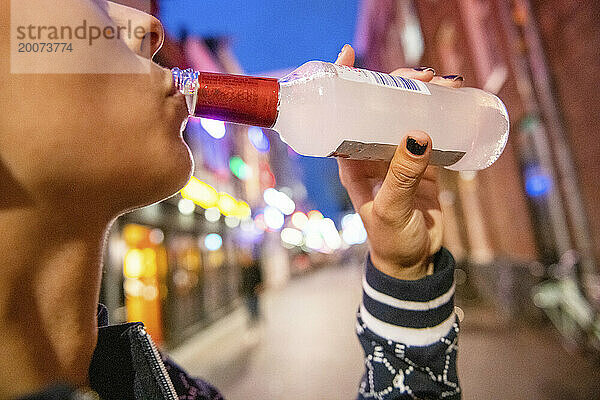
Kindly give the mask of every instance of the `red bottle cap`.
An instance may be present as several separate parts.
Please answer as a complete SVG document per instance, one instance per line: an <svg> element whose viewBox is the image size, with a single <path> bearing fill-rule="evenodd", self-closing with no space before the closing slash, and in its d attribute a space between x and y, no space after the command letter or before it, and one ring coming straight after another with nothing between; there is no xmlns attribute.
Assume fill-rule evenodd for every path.
<svg viewBox="0 0 600 400"><path fill-rule="evenodd" d="M213 73L201 72L198 78L199 85L197 102L195 110L195 116L221 120L236 123L270 128L274 125L277 118L279 97L279 84L277 79Z"/></svg>

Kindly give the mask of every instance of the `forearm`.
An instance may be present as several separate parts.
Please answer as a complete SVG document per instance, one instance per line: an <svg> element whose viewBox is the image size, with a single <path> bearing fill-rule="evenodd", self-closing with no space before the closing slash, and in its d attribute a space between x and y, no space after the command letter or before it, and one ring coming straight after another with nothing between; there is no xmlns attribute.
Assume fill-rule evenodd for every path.
<svg viewBox="0 0 600 400"><path fill-rule="evenodd" d="M419 280L401 280L390 277L374 267L369 258L363 286L363 299L358 315L357 332L365 353L366 370L359 389L359 399L377 398L388 399L437 398L460 399L460 389L456 372L456 363L458 324L454 312L454 260L447 250L443 249L434 256L434 273Z"/></svg>

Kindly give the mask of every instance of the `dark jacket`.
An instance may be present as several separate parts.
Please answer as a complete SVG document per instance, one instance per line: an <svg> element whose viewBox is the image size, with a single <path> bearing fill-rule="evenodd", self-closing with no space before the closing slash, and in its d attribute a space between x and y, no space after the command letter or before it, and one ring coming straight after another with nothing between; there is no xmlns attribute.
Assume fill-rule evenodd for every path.
<svg viewBox="0 0 600 400"><path fill-rule="evenodd" d="M107 310L103 305L99 305L98 314L99 331L97 345L93 355L89 370L89 379L92 393L84 393L62 386L53 387L42 393L23 398L23 400L85 400L90 399L115 400L221 400L224 399L215 388L203 381L189 376L171 360L158 351L150 336L141 322L109 326Z"/></svg>

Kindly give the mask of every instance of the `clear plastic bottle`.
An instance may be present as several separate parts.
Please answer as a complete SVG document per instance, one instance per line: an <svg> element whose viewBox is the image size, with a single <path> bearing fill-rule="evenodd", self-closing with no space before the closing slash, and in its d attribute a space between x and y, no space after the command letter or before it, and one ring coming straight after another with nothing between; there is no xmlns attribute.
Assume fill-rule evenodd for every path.
<svg viewBox="0 0 600 400"><path fill-rule="evenodd" d="M478 170L490 166L501 154L508 139L509 121L505 106L495 95L473 88L453 89L376 72L312 60L278 81L273 79L173 70L175 80L186 97L192 115L272 128L280 134L280 138L300 154L321 157L333 156L354 159L389 160L393 156L396 146L408 130L424 130L431 136L433 144L432 164L442 165L452 170Z"/></svg>

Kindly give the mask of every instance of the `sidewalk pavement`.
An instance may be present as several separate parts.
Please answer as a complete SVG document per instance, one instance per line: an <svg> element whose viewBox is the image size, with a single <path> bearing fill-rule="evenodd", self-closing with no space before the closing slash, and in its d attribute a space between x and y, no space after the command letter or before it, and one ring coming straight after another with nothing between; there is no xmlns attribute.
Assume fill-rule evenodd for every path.
<svg viewBox="0 0 600 400"><path fill-rule="evenodd" d="M263 322L257 328L248 329L244 310L240 309L219 326L206 334L202 334L172 352L171 356L193 375L201 376L219 388L228 400L260 400L350 399L355 398L363 367L362 351L355 335L355 312L360 300L361 290L360 283L361 277L360 266L331 267L293 279L284 289L267 291L262 297Z"/></svg>
<svg viewBox="0 0 600 400"><path fill-rule="evenodd" d="M284 289L268 291L263 297L264 320L258 328L248 329L245 310L239 309L226 319L171 352L172 357L192 374L204 378L218 387L228 400L327 400L352 399L356 397L358 383L363 371L362 352L354 333L356 308L360 300L361 265L331 266L292 280ZM600 366L579 355L567 352L558 342L556 334L551 327L508 326L497 319L497 313L489 309L465 309L465 318L462 322L458 366L465 400L600 400Z"/></svg>

